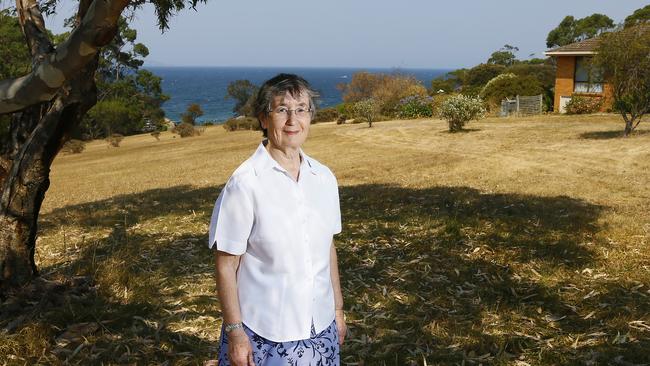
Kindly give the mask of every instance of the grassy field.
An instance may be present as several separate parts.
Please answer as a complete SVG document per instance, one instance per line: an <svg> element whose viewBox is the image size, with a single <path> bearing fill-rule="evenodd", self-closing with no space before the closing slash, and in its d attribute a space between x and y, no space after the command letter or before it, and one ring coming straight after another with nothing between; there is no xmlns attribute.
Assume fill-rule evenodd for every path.
<svg viewBox="0 0 650 366"><path fill-rule="evenodd" d="M621 139L623 122L615 115L489 119L471 123L467 132L449 135L442 120L400 121L338 126L331 123L314 125L304 150L333 169L339 180L344 230L336 237L350 334L342 350L344 365L474 365L641 364L650 361L650 121L643 122L635 136ZM104 142L92 142L82 154L58 156L51 171L52 183L43 206L36 258L46 284L42 300L13 304L23 316L20 321L0 320L0 346L0 364L198 364L216 357L221 315L215 291L212 253L206 248L208 223L214 201L230 173L253 152L260 139L259 132L227 132L216 125L199 137L181 139L164 132L159 142L149 135L126 137L120 148L108 148Z"/></svg>

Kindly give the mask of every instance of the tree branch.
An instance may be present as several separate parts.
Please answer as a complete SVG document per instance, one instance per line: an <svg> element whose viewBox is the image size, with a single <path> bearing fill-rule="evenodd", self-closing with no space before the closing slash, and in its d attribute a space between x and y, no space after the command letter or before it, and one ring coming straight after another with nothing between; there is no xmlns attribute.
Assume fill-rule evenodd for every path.
<svg viewBox="0 0 650 366"><path fill-rule="evenodd" d="M48 53L52 52L53 47L45 28L44 21L36 0L16 0L16 7L20 24L27 41L33 60L32 64L35 66L43 60Z"/></svg>
<svg viewBox="0 0 650 366"><path fill-rule="evenodd" d="M10 113L22 110L31 105L51 100L64 82L76 74L96 55L100 48L109 43L116 33L118 20L123 10L128 4L129 0L94 0L90 5L80 24L64 42L56 48L56 51L49 54L28 74L21 77L0 81L0 114Z"/></svg>

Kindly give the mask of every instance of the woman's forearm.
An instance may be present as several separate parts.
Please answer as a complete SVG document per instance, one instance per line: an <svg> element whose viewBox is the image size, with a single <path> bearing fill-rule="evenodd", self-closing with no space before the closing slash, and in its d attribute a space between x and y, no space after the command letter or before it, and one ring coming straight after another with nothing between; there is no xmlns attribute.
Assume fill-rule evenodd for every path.
<svg viewBox="0 0 650 366"><path fill-rule="evenodd" d="M227 324L237 323L242 321L237 288L237 272L240 256L231 255L220 251L215 252L216 277L218 296L220 302L223 315L224 323Z"/></svg>
<svg viewBox="0 0 650 366"><path fill-rule="evenodd" d="M343 300L341 288L336 249L333 241L331 245L330 256L330 264L331 280L334 294L335 306L336 310L343 310Z"/></svg>

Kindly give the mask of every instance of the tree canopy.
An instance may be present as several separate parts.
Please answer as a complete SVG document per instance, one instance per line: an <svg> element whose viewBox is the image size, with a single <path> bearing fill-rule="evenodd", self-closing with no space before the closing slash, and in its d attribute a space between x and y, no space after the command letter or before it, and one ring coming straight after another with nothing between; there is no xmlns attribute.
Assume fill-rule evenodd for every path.
<svg viewBox="0 0 650 366"><path fill-rule="evenodd" d="M578 20L572 16L566 16L557 27L550 31L546 40L546 44L548 48L558 47L577 42L594 37L606 31L614 28L614 21L606 15L596 13Z"/></svg>
<svg viewBox="0 0 650 366"><path fill-rule="evenodd" d="M650 5L645 6L645 7L635 10L632 15L625 18L624 25L626 28L642 23L646 23L650 22Z"/></svg>
<svg viewBox="0 0 650 366"><path fill-rule="evenodd" d="M229 83L227 87L227 92L226 97L235 100L235 105L233 108L233 112L238 115L245 116L250 116L253 114L252 101L258 89L255 85L248 80L236 80Z"/></svg>
<svg viewBox="0 0 650 366"><path fill-rule="evenodd" d="M487 62L489 64L493 64L507 66L511 66L517 61L515 53L519 51L520 48L506 44L500 50L493 52Z"/></svg>
<svg viewBox="0 0 650 366"><path fill-rule="evenodd" d="M196 103L193 103L187 106L186 112L181 115L182 123L186 123L191 125L195 125L196 123L197 118L203 115L204 113L200 105Z"/></svg>
<svg viewBox="0 0 650 366"><path fill-rule="evenodd" d="M18 19L10 14L7 9L0 11L0 80L10 77L14 77L28 72L30 67L30 55L23 36Z"/></svg>

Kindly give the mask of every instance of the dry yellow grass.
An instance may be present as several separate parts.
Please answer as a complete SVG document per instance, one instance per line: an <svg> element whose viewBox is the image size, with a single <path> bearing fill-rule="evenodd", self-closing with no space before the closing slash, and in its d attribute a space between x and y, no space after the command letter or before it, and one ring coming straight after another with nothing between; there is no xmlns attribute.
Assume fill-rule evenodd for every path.
<svg viewBox="0 0 650 366"><path fill-rule="evenodd" d="M345 363L402 365L410 362L434 364L559 364L648 361L650 342L650 255L647 247L650 236L650 121L644 122L635 137L619 138L623 123L614 115L490 119L470 123L468 133L448 134L445 122L437 120L398 121L340 126L330 123L314 125L304 151L332 168L340 183L344 231L337 240L351 334L343 350ZM260 140L259 132L228 132L216 125L199 137L181 139L165 132L158 141L148 135L126 137L118 149L99 141L88 144L83 154L58 156L51 171L51 187L44 202L37 260L46 277L90 276L96 292L52 307L54 313L40 314L15 334L0 336L10 346L1 360L14 363L52 362L157 363L194 364L215 356L220 322L219 304L214 293L211 253L205 248L207 225L214 200L231 172L251 154ZM54 340L72 323L104 322L81 342L57 348ZM44 327L42 342L27 348L24 336Z"/></svg>

